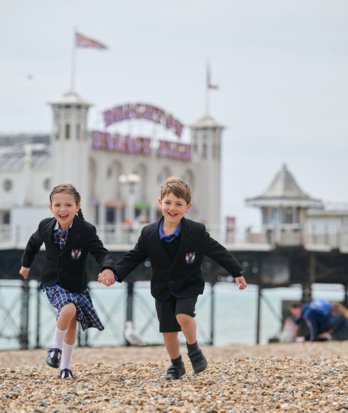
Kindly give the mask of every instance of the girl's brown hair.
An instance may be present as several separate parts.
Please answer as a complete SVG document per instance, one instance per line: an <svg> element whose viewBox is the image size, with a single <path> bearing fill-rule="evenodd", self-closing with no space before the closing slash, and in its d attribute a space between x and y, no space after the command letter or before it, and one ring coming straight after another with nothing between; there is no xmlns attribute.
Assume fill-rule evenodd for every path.
<svg viewBox="0 0 348 413"><path fill-rule="evenodd" d="M62 184L54 187L49 196L50 203L52 203L53 194L54 195L60 193L65 193L73 195L74 198L77 205L80 205L81 201L81 197L79 193L73 185L69 184ZM77 210L77 215L82 219L84 219L84 216L80 207L78 211Z"/></svg>
<svg viewBox="0 0 348 413"><path fill-rule="evenodd" d="M187 204L191 204L191 191L189 186L180 178L176 176L172 176L168 178L167 179L163 185L161 186L160 197L161 200L167 195L171 193L177 197L177 198L181 198L185 200Z"/></svg>

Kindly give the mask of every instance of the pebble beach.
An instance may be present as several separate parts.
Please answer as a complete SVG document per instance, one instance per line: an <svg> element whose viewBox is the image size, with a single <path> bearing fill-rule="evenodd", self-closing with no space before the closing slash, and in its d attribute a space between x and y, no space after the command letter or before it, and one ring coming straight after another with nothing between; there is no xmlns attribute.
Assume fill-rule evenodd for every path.
<svg viewBox="0 0 348 413"><path fill-rule="evenodd" d="M0 412L62 413L141 412L268 412L348 412L348 342L320 342L312 343L271 344L259 346L202 347L209 361L208 370L194 376L184 348L183 355L187 372L181 380L167 381L162 378L169 364L164 346L152 347L77 348L73 355L73 370L75 379L58 380L58 371L45 365L46 350L0 351Z"/></svg>

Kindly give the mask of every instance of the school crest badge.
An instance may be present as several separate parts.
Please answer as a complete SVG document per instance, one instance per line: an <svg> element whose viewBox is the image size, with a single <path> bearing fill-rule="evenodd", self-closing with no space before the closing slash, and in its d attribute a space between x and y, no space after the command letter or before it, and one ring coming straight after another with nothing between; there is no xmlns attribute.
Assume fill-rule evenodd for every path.
<svg viewBox="0 0 348 413"><path fill-rule="evenodd" d="M81 257L81 253L82 253L81 249L72 249L71 252L71 256L73 260L77 260Z"/></svg>
<svg viewBox="0 0 348 413"><path fill-rule="evenodd" d="M185 258L185 262L188 264L192 264L195 260L195 252L188 252L187 254L186 252Z"/></svg>

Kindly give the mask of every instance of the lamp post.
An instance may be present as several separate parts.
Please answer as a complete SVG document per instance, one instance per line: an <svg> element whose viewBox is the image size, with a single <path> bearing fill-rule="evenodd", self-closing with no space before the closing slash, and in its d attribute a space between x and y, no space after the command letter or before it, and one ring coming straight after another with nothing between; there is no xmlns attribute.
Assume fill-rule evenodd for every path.
<svg viewBox="0 0 348 413"><path fill-rule="evenodd" d="M134 215L134 205L135 197L134 199L136 185L140 182L140 177L139 175L134 173L129 173L131 174L121 174L119 177L119 182L124 185L128 186L128 192L127 213L127 217L130 221L131 224L133 224L135 216Z"/></svg>

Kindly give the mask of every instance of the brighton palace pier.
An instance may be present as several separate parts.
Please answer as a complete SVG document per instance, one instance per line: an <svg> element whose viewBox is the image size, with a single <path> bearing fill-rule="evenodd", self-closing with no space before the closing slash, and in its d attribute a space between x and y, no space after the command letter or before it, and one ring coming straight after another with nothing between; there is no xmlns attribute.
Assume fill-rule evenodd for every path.
<svg viewBox="0 0 348 413"><path fill-rule="evenodd" d="M59 183L73 183L82 195L82 209L86 218L97 226L99 236L111 252L117 257L134 244L142 226L158 218L160 213L157 204L160 184L170 175L179 175L192 187L193 205L188 217L205 223L210 233L236 255L242 263L249 281L265 288L298 284L303 285L303 299L310 299L312 283L339 283L345 286L347 301L348 269L348 207L324 205L321 200L312 197L303 191L286 165L282 165L264 192L245 200L247 206L260 208L261 230L256 233L249 229L236 228L234 217L227 217L222 229L220 209L221 189L221 162L223 126L216 122L212 116L206 115L187 127L170 113L153 105L138 103L118 105L103 112L103 126L98 130L88 131L87 120L90 103L71 92L50 103L52 111L53 125L51 133L46 135L25 134L0 137L0 270L1 278L17 278L21 255L28 238L42 218L50 215L47 207L49 194L53 186ZM222 269L208 259L202 266L207 282L231 279ZM148 279L150 275L149 265L145 263L134 272L134 279ZM91 263L91 277L96 276ZM40 255L35 265L40 266Z"/></svg>

